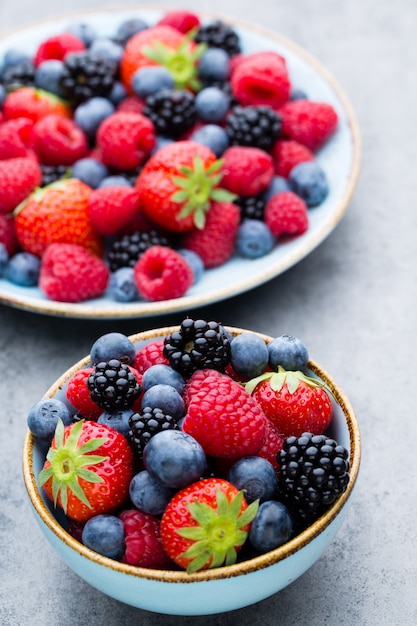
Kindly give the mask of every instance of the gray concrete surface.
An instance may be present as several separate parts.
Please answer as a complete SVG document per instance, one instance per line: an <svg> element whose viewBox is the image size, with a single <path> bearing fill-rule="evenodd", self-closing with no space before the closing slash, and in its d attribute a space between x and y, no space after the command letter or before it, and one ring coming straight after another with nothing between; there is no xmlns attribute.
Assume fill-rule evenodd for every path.
<svg viewBox="0 0 417 626"><path fill-rule="evenodd" d="M172 617L149 613L123 605L93 589L62 565L35 525L22 482L20 466L27 411L55 379L56 375L88 352L93 341L104 332L117 329L128 334L153 326L180 322L180 315L154 320L133 320L116 323L49 318L0 306L1 401L0 480L0 626L199 625L361 626L410 625L417 623L417 536L415 380L417 280L416 255L417 225L415 167L417 159L417 99L415 26L417 22L416 0L339 0L296 0L278 3L274 0L213 0L209 2L184 0L180 6L239 16L279 32L305 47L331 71L347 93L357 113L363 139L363 162L359 184L343 221L320 247L288 272L254 291L200 310L199 314L233 325L255 329L272 335L289 332L304 339L314 359L326 367L349 395L359 418L363 441L363 457L360 476L349 515L334 544L311 570L282 592L250 608L212 617ZM0 7L0 33L61 12L117 4L109 0L77 0L65 1L2 0ZM177 2L165 0L164 7L178 6Z"/></svg>

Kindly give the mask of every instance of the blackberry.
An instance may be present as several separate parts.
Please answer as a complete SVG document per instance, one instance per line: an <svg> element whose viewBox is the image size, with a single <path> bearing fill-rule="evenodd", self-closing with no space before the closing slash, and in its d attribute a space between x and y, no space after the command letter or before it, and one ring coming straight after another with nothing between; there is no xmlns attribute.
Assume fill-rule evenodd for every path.
<svg viewBox="0 0 417 626"><path fill-rule="evenodd" d="M200 27L196 34L195 39L196 43L205 43L209 47L214 47L223 49L231 56L241 53L241 49L239 37L235 30L227 24L219 20L216 20Z"/></svg>
<svg viewBox="0 0 417 626"><path fill-rule="evenodd" d="M131 234L127 234L114 241L108 253L108 261L111 273L122 267L133 267L145 250L154 245L168 246L169 242L167 238L154 229L149 231L135 231Z"/></svg>
<svg viewBox="0 0 417 626"><path fill-rule="evenodd" d="M142 113L152 120L157 133L170 138L176 138L191 128L195 124L197 117L194 95L189 91L178 89L169 89L165 88L159 90L153 94L147 96Z"/></svg>
<svg viewBox="0 0 417 626"><path fill-rule="evenodd" d="M135 376L127 364L121 362L117 359L111 359L107 361L102 361L96 365L94 370L87 379L87 386L90 391L90 397L102 409L109 410L129 408L137 398L141 392L141 388Z"/></svg>
<svg viewBox="0 0 417 626"><path fill-rule="evenodd" d="M253 196L239 197L235 200L235 204L239 206L241 214L241 222L245 219L255 219L263 221L264 217L265 207L266 203L263 194L259 194Z"/></svg>
<svg viewBox="0 0 417 626"><path fill-rule="evenodd" d="M41 164L40 166L42 174L41 188L66 177L68 173L68 167L64 165L56 165L58 166Z"/></svg>
<svg viewBox="0 0 417 626"><path fill-rule="evenodd" d="M35 86L35 69L33 63L28 59L6 67L2 71L0 79L7 91L22 87Z"/></svg>
<svg viewBox="0 0 417 626"><path fill-rule="evenodd" d="M286 439L282 449L277 456L277 460L280 466L279 481L279 487L286 503L293 513L300 527L304 527L315 519L346 490L349 480L349 456L348 451L334 440L324 435L314 435L310 433L304 433L299 437L291 436Z"/></svg>
<svg viewBox="0 0 417 626"><path fill-rule="evenodd" d="M144 407L141 413L133 413L129 419L129 424L130 428L127 437L132 449L136 456L142 458L144 448L152 436L159 432L169 429L179 429L175 419L158 408Z"/></svg>
<svg viewBox="0 0 417 626"><path fill-rule="evenodd" d="M223 371L230 361L230 341L223 328L216 321L195 320L188 318L181 323L179 330L166 337L164 341L163 355L167 358L171 366L185 377L190 376L195 370L208 368Z"/></svg>
<svg viewBox="0 0 417 626"><path fill-rule="evenodd" d="M73 105L77 105L93 97L107 97L110 93L115 82L117 74L117 63L113 60L109 58L105 58L101 55L92 51L87 51L72 53L66 56L64 63L63 72L59 82L64 98L70 101Z"/></svg>
<svg viewBox="0 0 417 626"><path fill-rule="evenodd" d="M266 151L270 150L280 135L281 129L281 116L270 107L265 105L257 106L236 106L227 118L225 129L229 139L230 145L235 145L248 146L260 148Z"/></svg>

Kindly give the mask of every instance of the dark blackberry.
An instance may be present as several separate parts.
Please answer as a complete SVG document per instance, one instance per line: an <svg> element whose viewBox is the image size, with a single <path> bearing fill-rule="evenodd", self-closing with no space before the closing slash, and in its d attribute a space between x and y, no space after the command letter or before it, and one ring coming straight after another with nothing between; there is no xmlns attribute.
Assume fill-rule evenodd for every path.
<svg viewBox="0 0 417 626"><path fill-rule="evenodd" d="M299 437L292 436L286 439L281 450L277 455L277 459L280 466L279 479L279 487L287 505L291 510L300 527L304 527L309 524L320 515L346 490L349 480L349 456L348 451L334 440L324 435L314 435L310 433L304 433Z"/></svg>
<svg viewBox="0 0 417 626"><path fill-rule="evenodd" d="M129 421L130 429L128 433L128 439L132 449L136 456L142 458L144 448L152 436L159 432L169 429L179 429L176 420L171 416L166 414L159 408L144 407L141 413L134 413L130 416Z"/></svg>
<svg viewBox="0 0 417 626"><path fill-rule="evenodd" d="M68 175L68 166L62 165L56 165L58 166L41 164L40 166L42 175L41 187L44 187L55 182L64 178Z"/></svg>
<svg viewBox="0 0 417 626"><path fill-rule="evenodd" d="M33 87L35 84L35 69L33 63L29 60L25 60L15 64L5 67L2 72L0 79L7 91L21 87Z"/></svg>
<svg viewBox="0 0 417 626"><path fill-rule="evenodd" d="M167 358L171 366L186 377L191 375L195 370L208 368L223 371L230 361L230 341L223 328L215 321L195 320L188 318L181 323L179 330L166 337L164 341L163 355Z"/></svg>
<svg viewBox="0 0 417 626"><path fill-rule="evenodd" d="M227 24L219 20L216 20L200 27L196 34L195 39L196 43L206 43L208 47L214 47L223 49L231 56L241 53L241 49L239 37L235 30Z"/></svg>
<svg viewBox="0 0 417 626"><path fill-rule="evenodd" d="M112 273L121 267L133 267L144 251L154 245L168 246L169 242L167 238L154 229L149 231L136 231L130 234L127 234L114 241L107 255L109 266Z"/></svg>
<svg viewBox="0 0 417 626"><path fill-rule="evenodd" d="M241 214L241 222L245 219L255 219L263 221L264 217L265 208L265 204L264 194L258 194L258 195L242 197L238 197L234 202L239 206Z"/></svg>
<svg viewBox="0 0 417 626"><path fill-rule="evenodd" d="M146 98L144 107L142 113L151 119L155 127L157 133L170 138L177 138L192 127L195 123L197 118L194 95L189 91L177 89L162 89L150 95Z"/></svg>
<svg viewBox="0 0 417 626"><path fill-rule="evenodd" d="M257 106L239 106L235 107L227 118L225 129L229 139L230 145L250 146L260 148L266 151L270 150L280 135L281 129L281 116L268 106L264 105Z"/></svg>
<svg viewBox="0 0 417 626"><path fill-rule="evenodd" d="M74 105L79 104L93 97L107 97L110 93L116 79L117 71L117 64L113 59L105 58L99 54L88 50L82 52L72 53L66 56L64 63L63 71L60 81L60 86L64 97Z"/></svg>
<svg viewBox="0 0 417 626"><path fill-rule="evenodd" d="M125 408L129 408L137 398L141 391L141 387L132 371L127 364L121 362L117 359L112 359L108 361L103 361L97 364L87 380L87 386L90 391L90 397L100 408L109 410Z"/></svg>

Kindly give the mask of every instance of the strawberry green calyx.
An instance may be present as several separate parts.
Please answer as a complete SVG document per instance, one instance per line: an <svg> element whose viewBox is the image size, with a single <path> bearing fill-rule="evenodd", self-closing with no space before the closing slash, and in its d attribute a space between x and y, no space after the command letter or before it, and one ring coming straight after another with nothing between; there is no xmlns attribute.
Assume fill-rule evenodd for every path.
<svg viewBox="0 0 417 626"><path fill-rule="evenodd" d="M243 501L243 490L238 493L230 502L221 489L216 489L217 511L201 501L188 502L188 508L192 517L196 520L198 525L175 530L182 537L194 541L193 545L180 556L191 560L187 568L187 573L195 573L208 564L211 569L225 565L230 565L236 563L237 553L236 548L244 544L248 533L245 527L252 522L257 512L259 504L259 500L253 501L241 514L241 509Z"/></svg>
<svg viewBox="0 0 417 626"><path fill-rule="evenodd" d="M259 383L269 380L272 391L280 392L285 382L290 394L294 394L299 386L300 382L302 382L313 388L321 388L331 393L331 392L325 383L315 378L307 376L302 371L290 371L278 366L278 372L266 372L263 374L246 382L244 386L249 395L251 395Z"/></svg>
<svg viewBox="0 0 417 626"><path fill-rule="evenodd" d="M106 461L107 457L90 454L109 440L105 438L93 438L79 446L79 442L82 432L84 419L74 424L66 441L64 439L64 423L59 419L56 428L54 441L56 447L50 447L46 458L50 465L42 470L39 475L39 482L42 487L52 477L52 492L55 507L59 496L62 508L67 513L68 497L68 489L89 508L92 508L80 484L79 479L93 483L98 483L104 480L88 467Z"/></svg>
<svg viewBox="0 0 417 626"><path fill-rule="evenodd" d="M224 202L232 202L236 199L236 195L224 189L217 187L223 175L219 171L223 162L220 158L214 162L206 170L202 160L199 156L195 156L192 167L183 166L178 169L183 176L172 176L172 180L179 189L173 194L171 199L175 202L183 204L179 215L180 219L194 213L194 223L197 228L204 229L206 214L210 207L211 201Z"/></svg>

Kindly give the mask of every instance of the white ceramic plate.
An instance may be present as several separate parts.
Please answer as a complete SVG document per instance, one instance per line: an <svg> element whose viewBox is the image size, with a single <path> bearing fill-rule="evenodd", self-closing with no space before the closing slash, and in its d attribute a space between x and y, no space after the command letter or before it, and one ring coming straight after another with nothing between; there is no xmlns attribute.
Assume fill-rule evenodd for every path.
<svg viewBox="0 0 417 626"><path fill-rule="evenodd" d="M243 293L274 278L301 260L320 244L332 231L344 215L358 180L361 156L360 135L355 115L345 93L322 65L303 49L279 35L234 19L233 26L240 35L243 53L248 53L267 49L276 51L286 58L292 84L306 91L310 99L329 103L336 109L339 119L338 128L333 136L315 157L324 169L329 180L330 192L327 198L320 206L309 211L310 223L309 228L305 234L285 243L278 244L270 254L258 260L247 260L236 257L221 267L206 271L199 283L192 287L184 297L162 302L150 302L118 303L109 297L104 297L77 304L61 303L48 300L37 288L25 288L14 285L0 278L0 303L48 315L78 318L105 319L147 317L193 309ZM70 22L79 21L91 23L100 34L112 36L119 23L134 16L140 16L149 24L154 23L166 11L132 7L124 9L83 12L41 22L6 35L0 39L0 63L4 51L10 48L22 48L34 53L38 44L47 37L62 31ZM201 15L203 22L218 18L231 23L230 19L205 13Z"/></svg>

